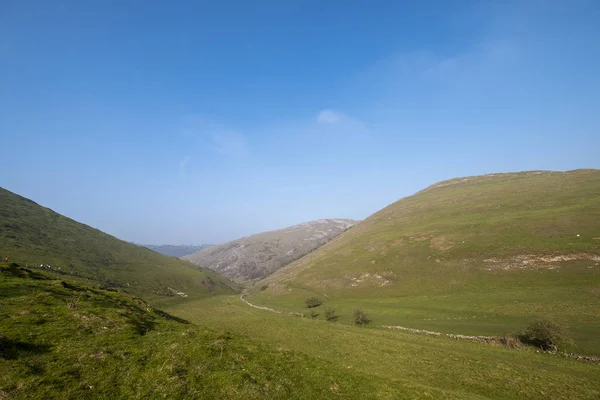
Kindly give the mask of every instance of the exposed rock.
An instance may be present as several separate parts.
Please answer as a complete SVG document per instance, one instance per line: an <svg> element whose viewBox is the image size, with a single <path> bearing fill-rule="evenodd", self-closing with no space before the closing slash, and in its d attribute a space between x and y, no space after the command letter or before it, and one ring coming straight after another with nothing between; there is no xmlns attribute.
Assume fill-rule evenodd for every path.
<svg viewBox="0 0 600 400"><path fill-rule="evenodd" d="M305 223L279 230L257 234L205 249L181 258L199 266L211 269L231 278L239 280L249 280L262 279L286 265L318 248L348 229L354 225L356 221L344 219L324 219Z"/></svg>

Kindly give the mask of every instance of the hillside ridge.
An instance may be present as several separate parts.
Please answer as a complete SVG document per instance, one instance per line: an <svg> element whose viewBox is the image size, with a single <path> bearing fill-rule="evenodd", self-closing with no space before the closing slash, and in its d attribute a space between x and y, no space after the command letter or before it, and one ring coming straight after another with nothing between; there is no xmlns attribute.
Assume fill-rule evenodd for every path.
<svg viewBox="0 0 600 400"><path fill-rule="evenodd" d="M244 237L219 245L213 246L182 258L199 266L211 269L231 278L243 281L263 278L293 261L313 251L353 226L356 221L345 219L320 219L272 231L264 232Z"/></svg>
<svg viewBox="0 0 600 400"><path fill-rule="evenodd" d="M147 298L181 296L195 296L220 293L232 293L238 290L236 285L211 270L194 268L185 262L124 241L67 217L24 197L0 187L0 256L22 264L101 283L108 287L117 287Z"/></svg>
<svg viewBox="0 0 600 400"><path fill-rule="evenodd" d="M534 318L547 316L571 327L581 354L600 355L600 345L594 335L600 334L600 298L597 294L600 278L600 170L582 169L557 173L540 171L487 175L443 181L394 203L373 214L320 248L256 283L252 300L254 304L296 312L302 311L304 298L312 296L328 299L329 303L339 307L355 304L381 312L382 324L405 326L448 333L465 332L476 335L499 335L524 326Z"/></svg>
<svg viewBox="0 0 600 400"><path fill-rule="evenodd" d="M422 193L447 186L456 185L463 183L481 183L486 180L490 180L498 178L513 178L530 176L534 175L557 174L566 174L579 171L584 172L589 172L600 171L599 169L584 168L578 169L562 171L544 170L535 170L512 172L497 172L478 175L474 175L452 178L440 181L437 182L415 193L413 196Z"/></svg>

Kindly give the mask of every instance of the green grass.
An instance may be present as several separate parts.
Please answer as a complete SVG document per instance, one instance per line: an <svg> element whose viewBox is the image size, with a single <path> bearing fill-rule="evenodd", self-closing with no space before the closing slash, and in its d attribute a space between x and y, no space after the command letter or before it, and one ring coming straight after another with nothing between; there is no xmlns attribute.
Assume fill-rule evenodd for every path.
<svg viewBox="0 0 600 400"><path fill-rule="evenodd" d="M370 398L390 398L405 391L402 387L379 377L346 369L327 360L288 349L279 349L226 330L210 330L169 315L136 298L122 293L103 290L96 287L58 279L48 275L14 266L0 265L0 399L151 399L155 398L251 399ZM417 393L415 384L407 393Z"/></svg>
<svg viewBox="0 0 600 400"><path fill-rule="evenodd" d="M103 284L108 287L117 287L150 300L173 295L173 290L195 297L213 294L232 293L238 290L238 286L210 270L198 268L186 262L159 254L148 249L125 242L88 226L65 217L39 205L30 200L0 188L0 257L9 257L9 261L32 267L41 265L51 265L54 272L60 267L62 273L69 276L86 278Z"/></svg>
<svg viewBox="0 0 600 400"><path fill-rule="evenodd" d="M369 327L356 327L345 324L277 314L252 308L241 302L238 297L220 296L197 301L174 300L166 309L180 316L218 328L237 332L283 349L303 353L310 357L325 361L348 372L377 379L378 385L394 398L517 399L592 399L600 396L600 366L548 354L536 353L534 348L511 350L495 345L458 341L447 338L431 337L375 328L375 322ZM322 314L327 303L314 309ZM387 398L382 396L367 396L367 398Z"/></svg>
<svg viewBox="0 0 600 400"><path fill-rule="evenodd" d="M164 303L177 313L178 317L160 311L142 300L120 292L110 291L10 265L0 265L0 398L5 399L157 399L161 398L244 399L317 399L336 398L359 399L507 399L516 398L591 399L600 396L599 366L526 350L508 350L498 346L455 341L278 315L250 308L234 296L215 296L194 300L179 298L162 299Z"/></svg>
<svg viewBox="0 0 600 400"><path fill-rule="evenodd" d="M535 352L533 347L511 350L499 346L417 335L381 328L385 324L464 334L500 335L523 329L535 316L549 316L567 327L576 343L569 349L586 354L600 354L600 267L591 258L600 254L600 172L587 170L567 173L525 173L477 177L435 186L391 205L318 250L255 285L249 301L282 310L308 312L303 300L314 295L325 302L312 310L322 314L316 319L291 317L250 308L235 296L208 296L212 293L231 293L237 288L213 274L121 241L59 215L17 195L0 190L0 250L14 262L60 266L67 274L50 273L0 263L0 399L103 398L311 399L316 398L381 399L419 398L446 399L593 399L600 398L600 365ZM524 266L518 256L583 255L588 258L541 266L503 269L501 265ZM373 321L368 327L352 326L352 311L361 306ZM334 323L323 320L324 308L334 307L341 320ZM168 296L168 287L186 292L190 297ZM119 290L108 291L89 283L89 279ZM122 291L142 295L151 305ZM170 315L155 308L160 304ZM215 284L205 284L208 276Z"/></svg>
<svg viewBox="0 0 600 400"><path fill-rule="evenodd" d="M499 174L443 182L393 204L368 218L318 250L257 283L249 299L254 303L291 311L302 311L306 297L317 296L326 301L325 305L338 309L343 323L349 323L353 308L363 306L377 325L390 324L453 333L499 335L520 330L537 317L548 316L567 326L575 341L572 351L600 355L600 170L579 170L564 173L555 172ZM541 257L574 256L578 259L557 262L542 262Z"/></svg>

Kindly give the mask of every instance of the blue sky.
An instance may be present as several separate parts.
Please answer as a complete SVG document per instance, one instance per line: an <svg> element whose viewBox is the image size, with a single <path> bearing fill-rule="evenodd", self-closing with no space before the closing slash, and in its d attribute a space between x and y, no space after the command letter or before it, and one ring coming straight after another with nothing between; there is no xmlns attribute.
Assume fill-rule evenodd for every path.
<svg viewBox="0 0 600 400"><path fill-rule="evenodd" d="M55 1L5 0L0 2L0 148L4 154L0 175L0 185L70 217L127 240L146 243L218 243L246 235L320 218L362 218L439 180L467 175L536 169L563 170L600 167L600 3L596 1L299 1Z"/></svg>

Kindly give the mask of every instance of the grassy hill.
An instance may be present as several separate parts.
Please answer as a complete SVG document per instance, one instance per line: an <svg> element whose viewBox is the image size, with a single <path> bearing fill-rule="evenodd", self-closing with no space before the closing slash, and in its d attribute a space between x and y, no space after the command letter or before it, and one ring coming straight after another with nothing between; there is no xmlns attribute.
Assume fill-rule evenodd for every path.
<svg viewBox="0 0 600 400"><path fill-rule="evenodd" d="M341 395L350 398L382 397L389 393L398 393L401 388L381 379L347 370L330 362L294 351L278 349L230 332L206 329L165 313L130 295L54 277L42 272L0 262L0 395L0 399L191 399L288 399L337 398Z"/></svg>
<svg viewBox="0 0 600 400"><path fill-rule="evenodd" d="M150 299L166 296L201 296L213 293L231 293L237 290L237 286L225 278L209 270L196 268L188 263L123 241L90 227L63 216L30 200L0 188L0 255L3 259L8 256L9 261L37 268L50 265L49 271L92 280L111 287L118 287L131 293Z"/></svg>
<svg viewBox="0 0 600 400"><path fill-rule="evenodd" d="M318 248L348 229L354 225L356 221L344 219L321 219L274 231L260 233L208 248L181 258L199 266L211 269L231 278L241 281L256 280L267 276L284 266Z"/></svg>
<svg viewBox="0 0 600 400"><path fill-rule="evenodd" d="M355 393L343 382L330 382L331 390L336 390L339 398L382 399L517 399L596 399L600 397L600 365L538 352L535 348L526 346L519 349L508 349L503 346L421 335L377 328L374 320L373 327L359 327L325 321L321 318L315 319L278 314L249 307L238 298L231 296L214 296L194 301L183 302L170 308L179 316L218 328L246 335L282 350L303 353L308 357L330 363L332 371L344 370L348 376L358 377L364 385L374 384L377 390L372 392L367 386L363 392ZM323 394L308 398L324 398ZM324 314L318 307L317 312Z"/></svg>
<svg viewBox="0 0 600 400"><path fill-rule="evenodd" d="M578 171L567 173L526 173L488 176L443 182L391 205L319 249L255 285L250 301L283 310L306 312L304 298L315 295L324 301L316 318L299 318L252 308L234 295L189 297L143 294L168 308L169 315L120 290L104 290L107 281L104 270L121 277L120 263L103 263L101 268L89 268L84 260L98 260L122 246L128 255L133 247L159 260L179 261L117 240L60 216L16 195L2 193L2 218L2 249L13 249L8 263L0 263L0 399L104 398L313 399L339 398L358 399L436 398L451 399L594 399L600 396L599 364L542 353L529 346L509 350L505 346L421 335L382 328L386 324L470 334L502 334L522 327L535 315L549 315L568 327L576 341L574 351L598 355L600 297L597 261L600 172ZM99 286L70 274L56 273L62 255L80 267L81 273L103 271L95 279ZM57 259L51 270L12 265L11 260L26 259L32 255ZM67 246L49 251L35 229L53 233L43 239L59 245L62 237L77 239L78 252ZM374 321L367 327L350 326L352 310L360 305ZM335 308L342 324L323 321L325 307ZM180 265L197 274L194 265L161 263L152 278L165 275L163 265ZM152 263L129 266L144 281L143 267L152 268ZM98 242L80 242L77 228ZM143 286L160 285L155 279L148 279ZM28 246L22 251L17 237ZM530 243L545 241L539 248Z"/></svg>
<svg viewBox="0 0 600 400"><path fill-rule="evenodd" d="M503 334L520 329L537 316L548 316L565 325L570 330L579 352L600 354L600 234L600 170L577 170L568 172L539 171L478 176L440 182L381 210L311 254L278 271L255 286L268 289L249 297L252 302L286 310L302 311L305 297L315 295L340 312L342 321L349 322L353 308L362 306L378 324L398 325L452 333L475 334Z"/></svg>

